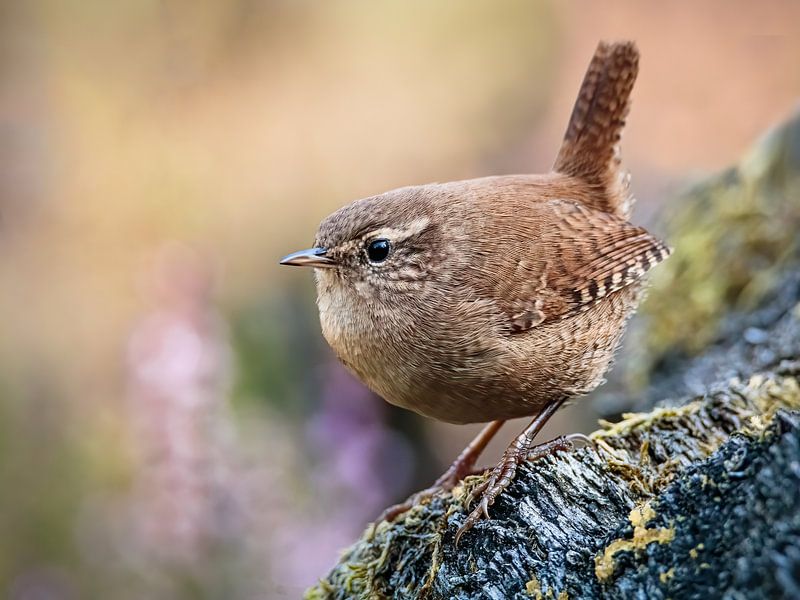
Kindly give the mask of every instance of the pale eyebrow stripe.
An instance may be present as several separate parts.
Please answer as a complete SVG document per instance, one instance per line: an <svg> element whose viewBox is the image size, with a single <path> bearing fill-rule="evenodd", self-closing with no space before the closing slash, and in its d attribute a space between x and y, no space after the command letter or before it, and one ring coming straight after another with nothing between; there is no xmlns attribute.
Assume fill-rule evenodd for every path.
<svg viewBox="0 0 800 600"><path fill-rule="evenodd" d="M426 217L421 217L410 222L403 228L396 228L386 227L375 230L362 237L367 238L375 238L386 237L395 241L402 241L418 234L425 230L430 224L430 220Z"/></svg>

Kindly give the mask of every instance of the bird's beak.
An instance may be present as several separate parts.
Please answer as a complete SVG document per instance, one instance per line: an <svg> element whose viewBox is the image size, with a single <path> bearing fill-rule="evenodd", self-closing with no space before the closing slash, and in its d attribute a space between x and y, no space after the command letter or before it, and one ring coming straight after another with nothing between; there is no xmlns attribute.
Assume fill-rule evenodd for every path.
<svg viewBox="0 0 800 600"><path fill-rule="evenodd" d="M320 268L336 268L338 263L326 255L327 249L318 247L292 253L284 257L280 261L280 265L300 266Z"/></svg>

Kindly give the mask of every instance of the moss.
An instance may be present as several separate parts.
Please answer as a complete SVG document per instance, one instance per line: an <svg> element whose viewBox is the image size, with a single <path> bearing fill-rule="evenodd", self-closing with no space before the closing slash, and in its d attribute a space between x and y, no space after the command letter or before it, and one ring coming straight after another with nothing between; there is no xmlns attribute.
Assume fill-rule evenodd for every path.
<svg viewBox="0 0 800 600"><path fill-rule="evenodd" d="M789 121L766 134L739 165L691 188L671 202L664 216L664 237L675 250L674 254L653 273L651 290L640 312L645 317L646 327L638 329L633 344L637 349L625 376L637 387L645 385L654 366L667 352L692 355L704 349L719 334L721 319L732 311L752 309L775 288L787 266L800 264L800 238L796 235L800 225L800 156L797 151L800 134L800 112Z"/></svg>
<svg viewBox="0 0 800 600"><path fill-rule="evenodd" d="M643 497L652 496L665 486L686 465L711 455L727 440L733 431L760 434L768 428L778 409L800 410L800 387L796 378L758 374L743 383L735 379L729 382L728 390L711 397L701 398L677 407L658 408L648 413L623 415L623 420L615 424L604 422L604 428L589 435L609 460L607 465Z"/></svg>

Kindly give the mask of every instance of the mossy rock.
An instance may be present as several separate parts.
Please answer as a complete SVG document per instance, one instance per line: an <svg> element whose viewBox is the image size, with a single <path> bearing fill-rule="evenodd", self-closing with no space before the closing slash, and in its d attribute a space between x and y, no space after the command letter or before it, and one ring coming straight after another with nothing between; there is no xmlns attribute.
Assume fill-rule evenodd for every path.
<svg viewBox="0 0 800 600"><path fill-rule="evenodd" d="M640 312L646 324L637 330L635 348L626 367L628 378L640 386L646 384L654 367L668 355L695 356L716 340L725 326L725 319L733 312L749 312L763 304L764 298L780 287L780 277L789 270L800 266L800 112L793 118L765 134L738 165L692 186L670 202L663 215L664 238L676 249L670 259L653 272L650 293Z"/></svg>
<svg viewBox="0 0 800 600"><path fill-rule="evenodd" d="M800 557L789 550L800 537L800 429L797 418L800 401L800 383L795 376L757 376L676 408L660 408L648 414L636 414L592 434L600 450L584 449L548 457L523 467L514 483L493 507L492 520L481 522L455 546L453 536L465 517L464 498L480 477L472 477L456 490L417 507L394 524L382 523L347 550L331 573L305 596L309 598L629 598L646 591L646 598L681 597L707 590L742 589L743 579L756 581L765 598L791 589L785 581L800 565ZM721 571L726 570L730 579L717 586ZM730 567L742 561L749 566L746 572Z"/></svg>

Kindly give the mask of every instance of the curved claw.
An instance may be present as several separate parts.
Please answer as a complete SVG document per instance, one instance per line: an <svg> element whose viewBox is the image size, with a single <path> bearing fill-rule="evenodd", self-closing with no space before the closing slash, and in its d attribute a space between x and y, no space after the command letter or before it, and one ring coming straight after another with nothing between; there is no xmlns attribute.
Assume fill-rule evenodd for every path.
<svg viewBox="0 0 800 600"><path fill-rule="evenodd" d="M469 526L467 525L468 521L465 521L464 525L461 526L456 533L454 543L455 548L457 548L459 544L461 538L463 534L471 528L471 523Z"/></svg>
<svg viewBox="0 0 800 600"><path fill-rule="evenodd" d="M488 519L488 508L484 508L484 503L482 500L481 504L472 511L465 520L461 527L457 530L454 541L455 548L457 548L463 534L470 530L480 519L484 510Z"/></svg>
<svg viewBox="0 0 800 600"><path fill-rule="evenodd" d="M490 519L489 508L494 500L494 496L484 495L479 505L473 509L456 533L455 540L456 548L461 538L461 537L483 518Z"/></svg>
<svg viewBox="0 0 800 600"><path fill-rule="evenodd" d="M480 503L480 507L483 514L488 521L491 518L489 514L488 508L490 504L489 498L485 496L484 497Z"/></svg>
<svg viewBox="0 0 800 600"><path fill-rule="evenodd" d="M574 446L574 441L580 441L589 446L595 449L597 448L595 441L587 435L580 433L574 433L564 436L565 440Z"/></svg>

